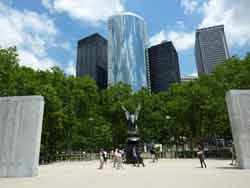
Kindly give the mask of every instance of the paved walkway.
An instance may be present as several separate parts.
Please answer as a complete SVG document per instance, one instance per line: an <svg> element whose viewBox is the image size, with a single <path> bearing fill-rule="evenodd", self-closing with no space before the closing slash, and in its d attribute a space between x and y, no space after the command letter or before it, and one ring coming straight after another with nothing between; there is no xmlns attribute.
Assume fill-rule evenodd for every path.
<svg viewBox="0 0 250 188"><path fill-rule="evenodd" d="M217 188L250 188L250 170L244 170L234 169L229 165L230 161L222 160L207 160L208 169L200 169L198 160L190 159L164 159L156 163L151 163L148 159L146 162L146 168L141 167L139 168L128 165L124 170L119 170L113 169L111 163L105 166L104 170L98 170L97 168L99 164L98 161L84 162L59 163L51 165L40 166L40 176L33 178L0 178L0 188L158 188Z"/></svg>

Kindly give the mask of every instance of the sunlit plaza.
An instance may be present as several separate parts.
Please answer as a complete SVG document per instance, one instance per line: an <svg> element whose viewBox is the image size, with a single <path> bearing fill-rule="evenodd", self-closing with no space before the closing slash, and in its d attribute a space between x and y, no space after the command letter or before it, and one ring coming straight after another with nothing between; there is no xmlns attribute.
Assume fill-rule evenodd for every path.
<svg viewBox="0 0 250 188"><path fill-rule="evenodd" d="M0 0L0 24L1 28L0 41L0 188L229 188L250 188L250 31L249 16L250 0L178 0L173 1L159 0L155 1L101 0L42 0L38 1Z"/></svg>
<svg viewBox="0 0 250 188"><path fill-rule="evenodd" d="M0 188L53 188L57 187L64 188L74 187L75 188L98 188L102 187L113 188L126 188L130 187L143 188L164 187L179 188L183 187L188 188L208 188L212 187L229 188L249 188L250 170L240 170L230 165L231 160L206 160L208 168L201 168L198 159L162 159L155 163L150 160L145 160L146 167L135 167L132 165L124 165L124 169L117 170L112 167L112 163L110 161L105 165L103 170L99 170L99 161L81 162L70 162L56 163L49 165L43 165L39 167L39 176L32 178L0 178Z"/></svg>

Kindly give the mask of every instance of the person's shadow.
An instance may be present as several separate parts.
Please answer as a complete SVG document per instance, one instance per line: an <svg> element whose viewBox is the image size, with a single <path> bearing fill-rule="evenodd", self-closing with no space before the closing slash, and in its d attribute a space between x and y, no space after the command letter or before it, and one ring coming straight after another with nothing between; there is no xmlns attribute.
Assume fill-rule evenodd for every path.
<svg viewBox="0 0 250 188"><path fill-rule="evenodd" d="M240 170L240 168L236 166L229 166L227 167L216 167L216 169L227 170Z"/></svg>

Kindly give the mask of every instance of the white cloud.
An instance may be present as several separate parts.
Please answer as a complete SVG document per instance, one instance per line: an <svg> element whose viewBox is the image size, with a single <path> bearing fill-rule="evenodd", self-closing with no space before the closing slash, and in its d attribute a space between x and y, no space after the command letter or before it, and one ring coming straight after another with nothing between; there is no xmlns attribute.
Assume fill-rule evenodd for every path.
<svg viewBox="0 0 250 188"><path fill-rule="evenodd" d="M235 45L235 44L240 46L249 45L250 45L250 26L249 22L250 14L249 7L250 9L250 1L248 0L211 0L203 4L202 10L204 17L200 25L199 24L199 28L207 27L215 25L224 24L225 28L225 30L228 42L230 46Z"/></svg>
<svg viewBox="0 0 250 188"><path fill-rule="evenodd" d="M161 31L153 36L149 39L149 42L151 46L154 45L160 44L162 41L166 40L166 38L167 38L164 30L161 30Z"/></svg>
<svg viewBox="0 0 250 188"><path fill-rule="evenodd" d="M57 35L57 31L52 20L50 20L47 16L38 14L27 10L21 11L15 9L6 4L0 2L0 21L1 29L0 42L0 46L5 48L11 46L16 46L20 54L20 64L31 67L37 69L46 69L57 64L55 61L48 57L47 50L54 41L54 37Z"/></svg>
<svg viewBox="0 0 250 188"><path fill-rule="evenodd" d="M250 23L249 25L250 11L248 10L250 7L250 0L210 0L206 2L200 7L198 1L194 0L181 0L181 6L185 8L186 13L191 13L196 10L200 10L203 15L202 21L198 26L198 28L202 28L217 25L224 24L227 40L230 46L236 45L243 46L250 45ZM172 41L177 49L177 50L182 51L190 49L194 47L195 37L195 32L186 32L180 31L180 27L177 31L173 30L167 31L163 30L156 34L150 38L150 44L153 45L161 43L161 41L165 40ZM182 25L185 23L177 22L178 25Z"/></svg>
<svg viewBox="0 0 250 188"><path fill-rule="evenodd" d="M52 0L41 0L43 6L49 10L51 12L53 12L54 11L52 3Z"/></svg>
<svg viewBox="0 0 250 188"><path fill-rule="evenodd" d="M195 33L193 32L189 33L185 32L182 32L170 31L167 36L169 40L173 42L177 50L182 51L184 51L189 49L193 47L194 47L195 35Z"/></svg>
<svg viewBox="0 0 250 188"><path fill-rule="evenodd" d="M71 50L71 46L69 42L64 42L61 44L61 48L62 48L69 51Z"/></svg>
<svg viewBox="0 0 250 188"><path fill-rule="evenodd" d="M181 7L185 8L184 9L184 13L187 14L192 14L198 7L198 2L195 0L181 0Z"/></svg>
<svg viewBox="0 0 250 188"><path fill-rule="evenodd" d="M198 73L196 71L192 73L187 76L198 77Z"/></svg>
<svg viewBox="0 0 250 188"><path fill-rule="evenodd" d="M123 0L83 0L85 1L79 0L42 0L43 4L46 8L52 9L56 12L60 12L61 13L63 12L68 14L71 18L91 23L95 25L108 19L108 17L118 12L120 12L124 10L123 4Z"/></svg>
<svg viewBox="0 0 250 188"><path fill-rule="evenodd" d="M24 50L19 50L20 65L30 67L36 70L48 70L52 67L58 65L55 61L47 57L38 58L38 57L28 51Z"/></svg>
<svg viewBox="0 0 250 188"><path fill-rule="evenodd" d="M181 32L173 31L167 32L164 30L161 31L153 36L149 39L150 45L155 45L160 43L165 40L170 41L172 41L175 47L178 51L184 51L189 49L193 47L194 45L195 37L195 33L193 32L190 33L186 32Z"/></svg>
<svg viewBox="0 0 250 188"><path fill-rule="evenodd" d="M76 66L74 62L72 61L70 61L67 65L66 70L65 68L66 74L70 75L74 75L75 77L76 73Z"/></svg>
<svg viewBox="0 0 250 188"><path fill-rule="evenodd" d="M186 27L185 26L184 22L179 20L179 21L176 22L177 26L182 29Z"/></svg>

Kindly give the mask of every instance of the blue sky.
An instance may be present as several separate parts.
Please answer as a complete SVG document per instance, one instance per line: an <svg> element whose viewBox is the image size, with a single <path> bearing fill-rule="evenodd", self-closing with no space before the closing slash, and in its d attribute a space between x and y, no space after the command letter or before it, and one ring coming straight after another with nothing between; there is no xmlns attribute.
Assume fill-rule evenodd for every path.
<svg viewBox="0 0 250 188"><path fill-rule="evenodd" d="M0 25L1 29L0 42L0 46L5 47L16 45L19 51L21 65L29 66L35 69L47 69L52 66L56 65L61 67L67 74L74 74L75 70L77 40L96 32L100 33L106 37L107 35L107 26L106 21L109 16L118 12L125 11L134 12L142 16L147 21L148 31L149 46L159 43L163 40L169 40L173 42L178 52L181 72L182 76L187 75L195 75L197 74L194 56L194 39L196 29L220 24L224 24L231 55L236 55L243 56L246 52L250 51L250 26L249 21L250 15L249 11L250 5L250 0L147 0L22 0L0 0Z"/></svg>

